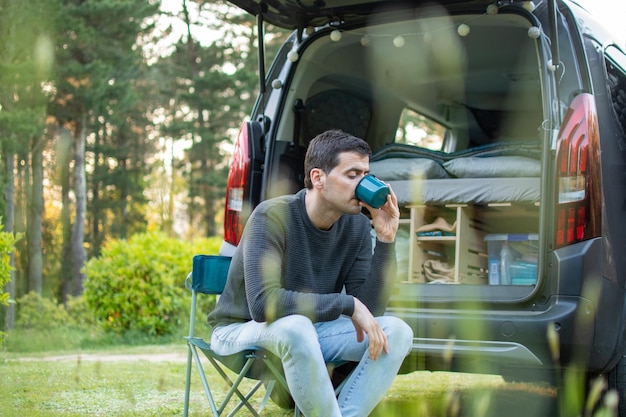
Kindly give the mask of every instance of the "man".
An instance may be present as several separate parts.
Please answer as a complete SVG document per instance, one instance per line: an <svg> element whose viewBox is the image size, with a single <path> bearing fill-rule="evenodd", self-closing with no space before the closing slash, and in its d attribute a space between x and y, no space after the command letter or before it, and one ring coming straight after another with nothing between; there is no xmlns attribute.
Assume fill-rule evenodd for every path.
<svg viewBox="0 0 626 417"><path fill-rule="evenodd" d="M296 404L306 417L367 416L388 390L411 346L413 334L409 326L396 317L383 316L393 284L396 266L394 242L399 223L399 208L393 191L379 210L355 199L355 189L361 178L369 172L370 146L363 140L337 130L323 132L311 141L305 157L305 188L296 194L267 200L255 209L248 220L240 243L233 256L226 287L215 309L209 316L209 322L214 328L211 339L212 348L219 354L229 354L254 346L268 350L281 359L290 392ZM352 361L359 362L336 399L325 363L332 361ZM376 234L375 248L372 254L372 224ZM364 205L369 211L372 221L361 213Z"/></svg>

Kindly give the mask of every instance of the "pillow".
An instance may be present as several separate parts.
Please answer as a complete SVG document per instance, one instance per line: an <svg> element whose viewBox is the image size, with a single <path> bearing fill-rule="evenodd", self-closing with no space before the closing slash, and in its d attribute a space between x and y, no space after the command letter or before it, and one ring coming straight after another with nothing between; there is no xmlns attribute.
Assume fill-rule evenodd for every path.
<svg viewBox="0 0 626 417"><path fill-rule="evenodd" d="M443 163L443 166L450 175L463 178L481 178L504 177L539 177L541 174L541 168L540 161L530 158L519 156L494 156L492 157L466 157L453 159Z"/></svg>
<svg viewBox="0 0 626 417"><path fill-rule="evenodd" d="M448 154L440 151L437 151L419 147L413 145L398 143L391 143L376 151L370 156L370 162L386 159L395 158L423 158L432 160L440 163L447 159Z"/></svg>
<svg viewBox="0 0 626 417"><path fill-rule="evenodd" d="M416 178L438 179L450 177L440 164L430 159L424 158L389 158L370 162L370 173L385 181L400 180L406 180Z"/></svg>
<svg viewBox="0 0 626 417"><path fill-rule="evenodd" d="M451 160L450 156L459 157L482 157L505 156L522 156L537 159L541 158L542 149L541 145L537 141L527 142L522 142L516 141L514 142L500 142L474 147L459 151L446 155L446 160ZM499 140L504 140L503 138L499 138Z"/></svg>

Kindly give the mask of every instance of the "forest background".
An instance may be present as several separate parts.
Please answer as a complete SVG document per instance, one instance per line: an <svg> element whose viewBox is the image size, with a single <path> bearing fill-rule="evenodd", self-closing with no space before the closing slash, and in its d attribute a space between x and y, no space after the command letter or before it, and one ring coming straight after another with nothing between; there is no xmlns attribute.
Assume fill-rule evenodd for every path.
<svg viewBox="0 0 626 417"><path fill-rule="evenodd" d="M223 1L183 0L85 0L0 0L0 202L0 214L5 242L0 249L6 260L6 278L0 280L0 321L7 332L15 326L17 301L31 294L64 304L83 294L88 261L102 258L108 244L132 268L133 249L118 246L136 236L141 248L151 248L146 257L177 251L171 241L187 241L220 235L229 156L232 140L253 106L259 84L255 19ZM287 33L266 25L266 61L270 62ZM117 273L94 266L106 282ZM160 332L158 326L148 326L149 333ZM112 258L105 254L105 265Z"/></svg>

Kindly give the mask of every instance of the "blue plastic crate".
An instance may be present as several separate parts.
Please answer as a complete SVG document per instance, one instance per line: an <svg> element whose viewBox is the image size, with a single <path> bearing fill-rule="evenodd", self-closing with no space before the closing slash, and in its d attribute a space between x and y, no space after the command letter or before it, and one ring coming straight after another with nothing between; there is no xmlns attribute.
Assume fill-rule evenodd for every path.
<svg viewBox="0 0 626 417"><path fill-rule="evenodd" d="M537 281L538 234L487 234L485 237L488 247L489 285L500 285L500 251L504 242L507 242L513 255L513 261L510 266L509 271L512 285L534 285Z"/></svg>

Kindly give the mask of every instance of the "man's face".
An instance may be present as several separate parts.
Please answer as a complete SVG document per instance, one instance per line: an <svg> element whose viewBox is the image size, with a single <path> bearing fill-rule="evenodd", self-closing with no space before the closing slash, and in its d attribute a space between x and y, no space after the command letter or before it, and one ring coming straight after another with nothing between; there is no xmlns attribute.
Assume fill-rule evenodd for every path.
<svg viewBox="0 0 626 417"><path fill-rule="evenodd" d="M369 156L359 154L355 152L344 152L339 155L339 164L325 175L324 192L325 201L336 210L342 213L351 214L357 214L361 212L361 207L358 200L355 197L355 190L358 183L365 175L369 173Z"/></svg>

